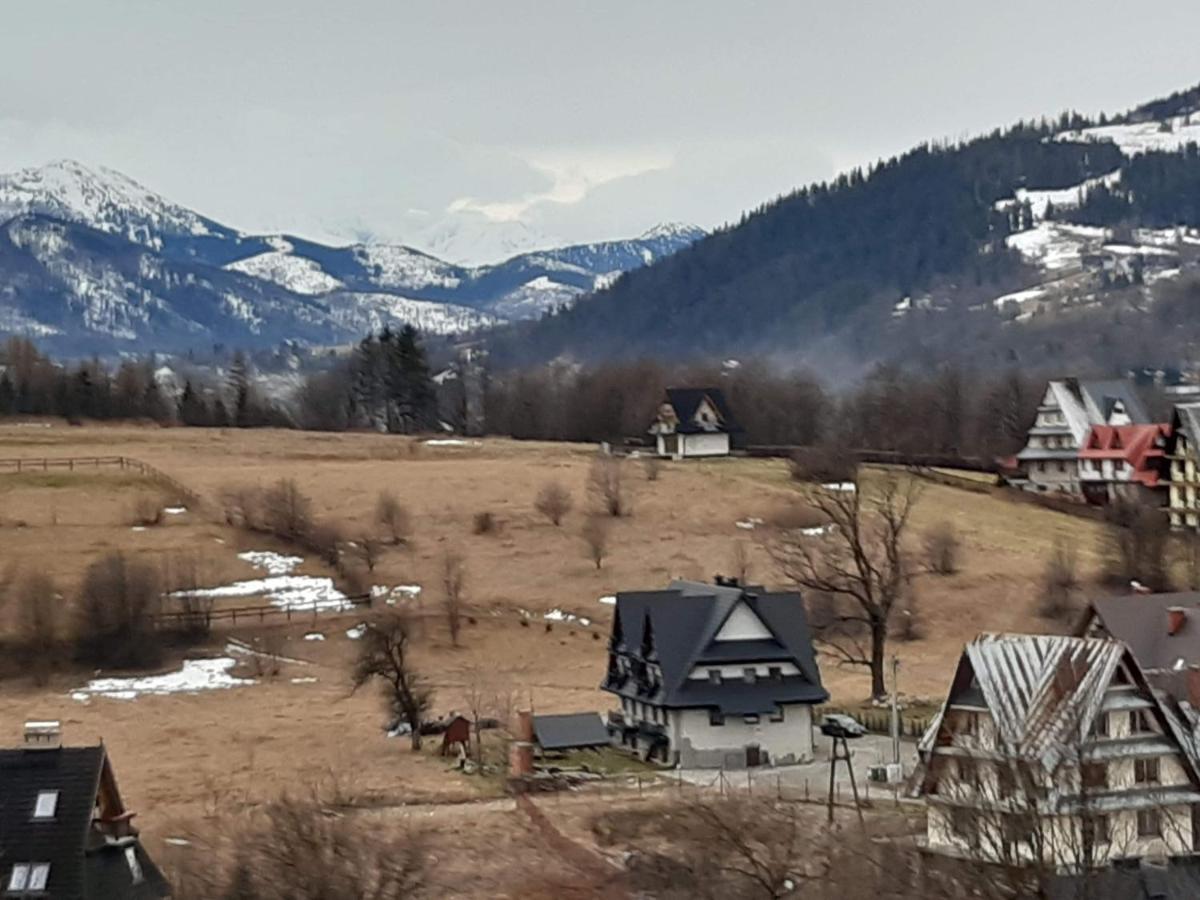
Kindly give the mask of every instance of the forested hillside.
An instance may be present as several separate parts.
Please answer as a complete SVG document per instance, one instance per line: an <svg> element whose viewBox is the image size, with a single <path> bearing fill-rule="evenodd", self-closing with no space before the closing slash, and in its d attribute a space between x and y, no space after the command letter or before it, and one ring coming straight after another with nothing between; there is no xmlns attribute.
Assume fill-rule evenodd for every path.
<svg viewBox="0 0 1200 900"><path fill-rule="evenodd" d="M925 145L863 171L855 170L772 202L670 258L622 276L606 290L531 325L500 329L493 346L500 364L520 364L559 357L584 361L619 358L768 357L782 361L852 369L887 360L916 361L965 356L979 364L1069 365L1123 325L1129 338L1119 365L1179 363L1142 352L1163 323L1151 310L1162 293L1200 295L1191 285L1200 239L1188 230L1200 226L1200 122L1191 122L1200 96L1195 89L1095 123L1070 113L1052 122L1022 124L962 143Z"/></svg>

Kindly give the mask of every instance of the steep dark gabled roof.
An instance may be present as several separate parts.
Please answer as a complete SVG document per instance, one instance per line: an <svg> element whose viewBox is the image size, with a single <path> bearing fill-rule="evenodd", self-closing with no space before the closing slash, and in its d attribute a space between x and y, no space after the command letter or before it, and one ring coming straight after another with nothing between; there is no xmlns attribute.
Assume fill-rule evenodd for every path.
<svg viewBox="0 0 1200 900"><path fill-rule="evenodd" d="M645 622L652 622L654 645L663 676L661 703L669 707L718 707L728 714L767 712L780 702L823 702L829 696L822 686L801 595L789 592L772 592L676 580L664 591L618 593L614 622L615 643L618 652L640 653ZM777 679L761 679L751 684L729 679L719 685L702 680L688 681L688 675L698 664L791 662L802 674ZM771 633L771 638L717 642L713 640L739 603L745 603Z"/></svg>
<svg viewBox="0 0 1200 900"><path fill-rule="evenodd" d="M742 430L734 418L721 388L667 388L667 401L673 409L679 421L676 431L680 433L690 433L701 432L705 430L694 424L693 419L702 402L707 398L713 406L721 420L719 431L726 432L738 432Z"/></svg>
<svg viewBox="0 0 1200 900"><path fill-rule="evenodd" d="M1183 668L1200 664L1200 592L1155 593L1095 598L1090 605L1090 613L1083 627L1091 626L1094 616L1107 634L1127 645L1143 670L1170 671L1182 660ZM1184 626L1173 636L1168 630L1168 610L1175 607L1184 609Z"/></svg>
<svg viewBox="0 0 1200 900"><path fill-rule="evenodd" d="M50 863L46 894L54 900L154 900L170 893L164 878L133 837L121 846L108 846L93 829L93 815L102 778L107 766L104 746L0 750L0 890L7 886L14 863ZM38 793L45 791L59 792L53 819L35 820L33 814ZM124 846L133 847L141 865L145 881L134 886L124 854Z"/></svg>

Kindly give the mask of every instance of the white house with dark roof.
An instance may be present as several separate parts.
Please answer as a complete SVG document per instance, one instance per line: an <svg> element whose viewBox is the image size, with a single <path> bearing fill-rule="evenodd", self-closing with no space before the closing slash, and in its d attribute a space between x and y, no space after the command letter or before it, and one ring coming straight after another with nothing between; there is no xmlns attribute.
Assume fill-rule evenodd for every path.
<svg viewBox="0 0 1200 900"><path fill-rule="evenodd" d="M985 634L970 643L962 654L945 704L920 743L921 764L914 776L915 793L927 802L926 844L928 851L1006 865L1036 865L1052 871L1078 872L1129 860L1178 858L1196 853L1200 843L1200 779L1193 736L1170 702L1153 690L1128 647L1109 638Z"/></svg>
<svg viewBox="0 0 1200 900"><path fill-rule="evenodd" d="M1086 442L1093 425L1119 426L1149 424L1150 418L1131 381L1124 380L1086 381L1068 378L1049 382L1039 405L1035 422L1028 433L1026 446L1016 456L1027 476L1026 486L1032 490L1081 494L1078 452Z"/></svg>
<svg viewBox="0 0 1200 900"><path fill-rule="evenodd" d="M618 697L620 710L610 715L610 725L622 742L655 759L688 767L737 767L795 763L813 758L813 706L829 699L821 683L801 597L793 592L768 592L759 587L674 581L666 590L618 593L610 640L608 669L602 688Z"/></svg>
<svg viewBox="0 0 1200 900"><path fill-rule="evenodd" d="M1174 410L1172 424L1166 448L1166 454L1170 465L1168 511L1172 527L1176 529L1200 530L1200 403L1192 402L1177 405Z"/></svg>
<svg viewBox="0 0 1200 900"><path fill-rule="evenodd" d="M732 448L734 436L742 431L734 419L722 391L717 388L669 388L649 432L656 440L656 455L677 459L704 457L728 456Z"/></svg>

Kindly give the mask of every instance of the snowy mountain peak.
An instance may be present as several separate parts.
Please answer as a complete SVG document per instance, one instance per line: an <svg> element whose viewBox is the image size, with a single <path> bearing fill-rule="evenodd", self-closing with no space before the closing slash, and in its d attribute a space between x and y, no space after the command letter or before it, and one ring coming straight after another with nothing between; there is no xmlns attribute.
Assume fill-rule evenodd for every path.
<svg viewBox="0 0 1200 900"><path fill-rule="evenodd" d="M705 231L697 226L679 222L668 222L658 224L647 230L638 237L642 240L677 239L692 241L697 240L706 235Z"/></svg>
<svg viewBox="0 0 1200 900"><path fill-rule="evenodd" d="M102 231L120 234L139 243L152 244L155 237L162 234L205 235L211 233L208 221L186 208L174 204L121 173L104 167L91 168L74 160L61 159L40 167L27 168L0 177L0 219L29 214L42 214L84 224Z"/></svg>

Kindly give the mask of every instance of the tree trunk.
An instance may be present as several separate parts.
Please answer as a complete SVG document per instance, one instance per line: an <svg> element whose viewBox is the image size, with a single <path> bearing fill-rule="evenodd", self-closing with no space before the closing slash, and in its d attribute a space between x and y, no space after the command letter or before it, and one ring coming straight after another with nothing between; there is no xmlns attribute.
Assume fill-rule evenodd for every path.
<svg viewBox="0 0 1200 900"><path fill-rule="evenodd" d="M887 635L887 621L875 619L871 624L871 659L870 664L872 685L871 690L873 700L881 700L887 697L887 688L885 682L885 655Z"/></svg>

